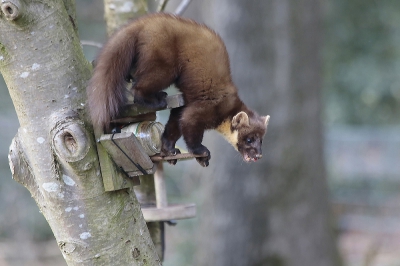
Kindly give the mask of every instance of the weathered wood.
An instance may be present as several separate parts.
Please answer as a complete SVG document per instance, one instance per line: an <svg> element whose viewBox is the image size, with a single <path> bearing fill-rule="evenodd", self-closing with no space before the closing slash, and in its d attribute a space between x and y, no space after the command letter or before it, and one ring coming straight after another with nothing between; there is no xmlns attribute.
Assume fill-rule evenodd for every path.
<svg viewBox="0 0 400 266"><path fill-rule="evenodd" d="M166 221L184 219L194 218L196 215L196 205L194 204L184 204L180 205L172 205L162 208L142 208L142 212L145 220L147 222L162 221Z"/></svg>
<svg viewBox="0 0 400 266"><path fill-rule="evenodd" d="M154 112L150 112L152 113L148 113L132 116L121 117L113 120L112 119L111 123L118 124L126 124L139 122L146 121L155 121L156 119L156 113Z"/></svg>
<svg viewBox="0 0 400 266"><path fill-rule="evenodd" d="M128 173L129 178L137 179L138 177L143 175L143 173L139 170L134 171L126 172L127 175ZM154 164L153 167L150 169L145 169L148 174L154 174L156 170L156 168ZM141 182L139 179L139 185L141 184L140 181Z"/></svg>
<svg viewBox="0 0 400 266"><path fill-rule="evenodd" d="M201 157L206 157L203 155L197 155L190 153L181 153L183 154L178 154L171 156L167 156L163 157L159 154L152 156L149 158L154 162L158 162L172 160L184 160L196 158Z"/></svg>
<svg viewBox="0 0 400 266"><path fill-rule="evenodd" d="M131 187L136 185L140 185L140 181L137 177L133 178L133 177L128 180L115 164L110 156L107 151L100 142L100 132L96 130L95 134L97 150L104 187L105 191L113 191Z"/></svg>
<svg viewBox="0 0 400 266"><path fill-rule="evenodd" d="M140 181L137 177L128 179L128 176L124 177L123 174L119 171L107 152L101 145L97 144L99 158L105 191L113 191L131 187L136 185L140 185Z"/></svg>
<svg viewBox="0 0 400 266"><path fill-rule="evenodd" d="M164 163L161 162L157 163L157 170L154 175L154 181L156 197L156 204L157 208L161 208L166 207L168 206L166 188L164 176L163 164Z"/></svg>
<svg viewBox="0 0 400 266"><path fill-rule="evenodd" d="M111 140L112 134L104 134L104 132L96 131L95 134L97 140L97 147L101 169L103 176L104 187L106 191L111 191L129 187L140 183L139 179L134 179L132 184L128 183L118 168L122 168L125 173L132 178L143 174L120 150ZM146 170L147 174L151 174L154 173L154 165L145 153L143 148L136 138L132 133L127 133L132 135L125 140L123 140L122 133L114 135L114 142L118 139L117 143L121 142L119 145L132 159ZM160 109L151 109L135 104L127 104L124 108L120 117L111 122L115 124L125 124L144 121L154 121L156 118L156 111ZM179 107L184 105L182 94L175 94L177 95L167 96L167 109ZM189 156L188 156L184 158L194 158ZM114 162L115 162L118 166L117 168Z"/></svg>
<svg viewBox="0 0 400 266"><path fill-rule="evenodd" d="M157 170L154 176L154 183L155 195L156 207L147 206L142 208L142 212L146 221L147 222L166 221L182 219L186 219L195 217L196 213L196 208L195 204L173 205L169 206L167 201L167 197L165 181L163 173L163 167L162 162L157 162Z"/></svg>
<svg viewBox="0 0 400 266"><path fill-rule="evenodd" d="M126 105L121 113L120 118L127 117L133 117L139 115L153 112L166 109L170 109L180 107L184 105L184 102L182 94L177 94L175 95L167 96L166 101L167 99L167 107L163 109L154 109L138 105L139 104L130 104Z"/></svg>
<svg viewBox="0 0 400 266"><path fill-rule="evenodd" d="M170 109L179 107L184 106L184 102L183 95L181 94L174 94L176 95L167 96L167 100L166 98L167 104L167 109Z"/></svg>
<svg viewBox="0 0 400 266"><path fill-rule="evenodd" d="M149 174L153 173L153 169L154 165L135 136L133 132L125 132L121 133L101 135L100 142L107 151L111 156L114 162L125 172L130 176L134 176L138 173L143 174L133 163L133 162L139 165Z"/></svg>

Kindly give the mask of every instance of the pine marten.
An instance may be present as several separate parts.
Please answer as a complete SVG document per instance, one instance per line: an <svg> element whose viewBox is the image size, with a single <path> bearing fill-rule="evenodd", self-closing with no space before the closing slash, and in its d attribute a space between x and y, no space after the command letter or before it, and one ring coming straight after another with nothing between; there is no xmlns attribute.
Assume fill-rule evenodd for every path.
<svg viewBox="0 0 400 266"><path fill-rule="evenodd" d="M185 106L172 109L162 137L161 156L173 155L180 152L175 147L176 141L183 135L189 151L197 155L205 155L196 159L203 166L209 166L210 152L202 143L204 131L210 129L216 129L240 152L245 162L256 161L262 157L261 147L263 137L266 132L269 116L260 116L245 105L240 99L236 88L232 81L228 55L224 44L219 35L206 26L187 19L167 14L159 13L142 17L131 22L116 32L105 45L98 56L94 72L87 89L89 109L94 127L108 130L111 119L117 117L122 107L126 102L125 95L127 82L131 77L134 82L133 88L134 102L156 108L166 107L166 93L162 91L173 83L182 92ZM169 163L175 164L176 160Z"/></svg>

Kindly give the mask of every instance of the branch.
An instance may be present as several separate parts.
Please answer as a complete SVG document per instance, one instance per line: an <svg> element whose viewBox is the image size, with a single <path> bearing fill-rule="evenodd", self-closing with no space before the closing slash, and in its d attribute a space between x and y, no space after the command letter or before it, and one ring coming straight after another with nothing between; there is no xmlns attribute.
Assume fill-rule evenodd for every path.
<svg viewBox="0 0 400 266"><path fill-rule="evenodd" d="M182 15L185 10L186 10L188 6L191 2L191 0L182 0L182 1L176 9L174 13L174 14L178 15Z"/></svg>
<svg viewBox="0 0 400 266"><path fill-rule="evenodd" d="M80 43L81 41L81 45L86 46L91 46L99 48L102 48L103 45L100 43L92 41L81 40Z"/></svg>
<svg viewBox="0 0 400 266"><path fill-rule="evenodd" d="M169 0L161 0L158 6L157 11L158 12L162 12L164 11L167 4Z"/></svg>
<svg viewBox="0 0 400 266"><path fill-rule="evenodd" d="M40 197L40 192L37 188L37 186L35 183L35 178L33 174L32 170L27 161L25 157L24 149L20 140L19 133L13 138L13 139L9 149L8 159L13 179L27 188L31 193L35 199L39 201L43 197Z"/></svg>

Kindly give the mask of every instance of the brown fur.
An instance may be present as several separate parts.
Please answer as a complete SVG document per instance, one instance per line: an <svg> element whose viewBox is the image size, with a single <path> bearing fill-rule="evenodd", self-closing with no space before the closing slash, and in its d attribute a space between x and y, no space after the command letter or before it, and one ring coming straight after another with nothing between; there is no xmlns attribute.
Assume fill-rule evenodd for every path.
<svg viewBox="0 0 400 266"><path fill-rule="evenodd" d="M153 14L138 19L128 24L111 37L99 55L93 76L88 87L88 100L92 121L95 127L107 129L111 119L117 117L121 108L125 102L125 91L126 81L131 75L135 81L133 89L135 102L156 107L165 107L165 95L161 91L174 83L183 94L186 106L172 110L162 138L163 143L162 154L167 155L178 152L175 148L175 142L183 135L189 150L196 154L204 154L208 156L198 161L205 167L210 157L208 149L201 144L203 137L204 130L217 128L225 120L231 121L234 116L242 110L247 114L251 122L247 128L243 127L239 130L238 136L243 138L243 132L259 131L258 136L262 137L265 132L265 127L254 126L261 123L262 118L247 108L238 97L237 90L232 81L230 72L229 59L224 43L216 33L207 27L190 20L166 14Z"/></svg>

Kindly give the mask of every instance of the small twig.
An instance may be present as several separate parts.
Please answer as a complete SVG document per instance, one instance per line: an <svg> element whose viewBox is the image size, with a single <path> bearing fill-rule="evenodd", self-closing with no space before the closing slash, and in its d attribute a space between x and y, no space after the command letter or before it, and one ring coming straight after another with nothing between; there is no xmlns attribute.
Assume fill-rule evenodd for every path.
<svg viewBox="0 0 400 266"><path fill-rule="evenodd" d="M148 5L146 1L144 0L140 0L140 1L146 12L148 12Z"/></svg>
<svg viewBox="0 0 400 266"><path fill-rule="evenodd" d="M80 41L82 45L91 46L99 48L102 48L103 45L101 43L90 41L82 40Z"/></svg>
<svg viewBox="0 0 400 266"><path fill-rule="evenodd" d="M186 10L188 6L191 2L191 0L182 0L182 1L176 9L174 13L174 14L178 15L182 15L185 10Z"/></svg>
<svg viewBox="0 0 400 266"><path fill-rule="evenodd" d="M160 2L157 9L157 12L162 12L164 11L167 4L169 0L160 0Z"/></svg>

